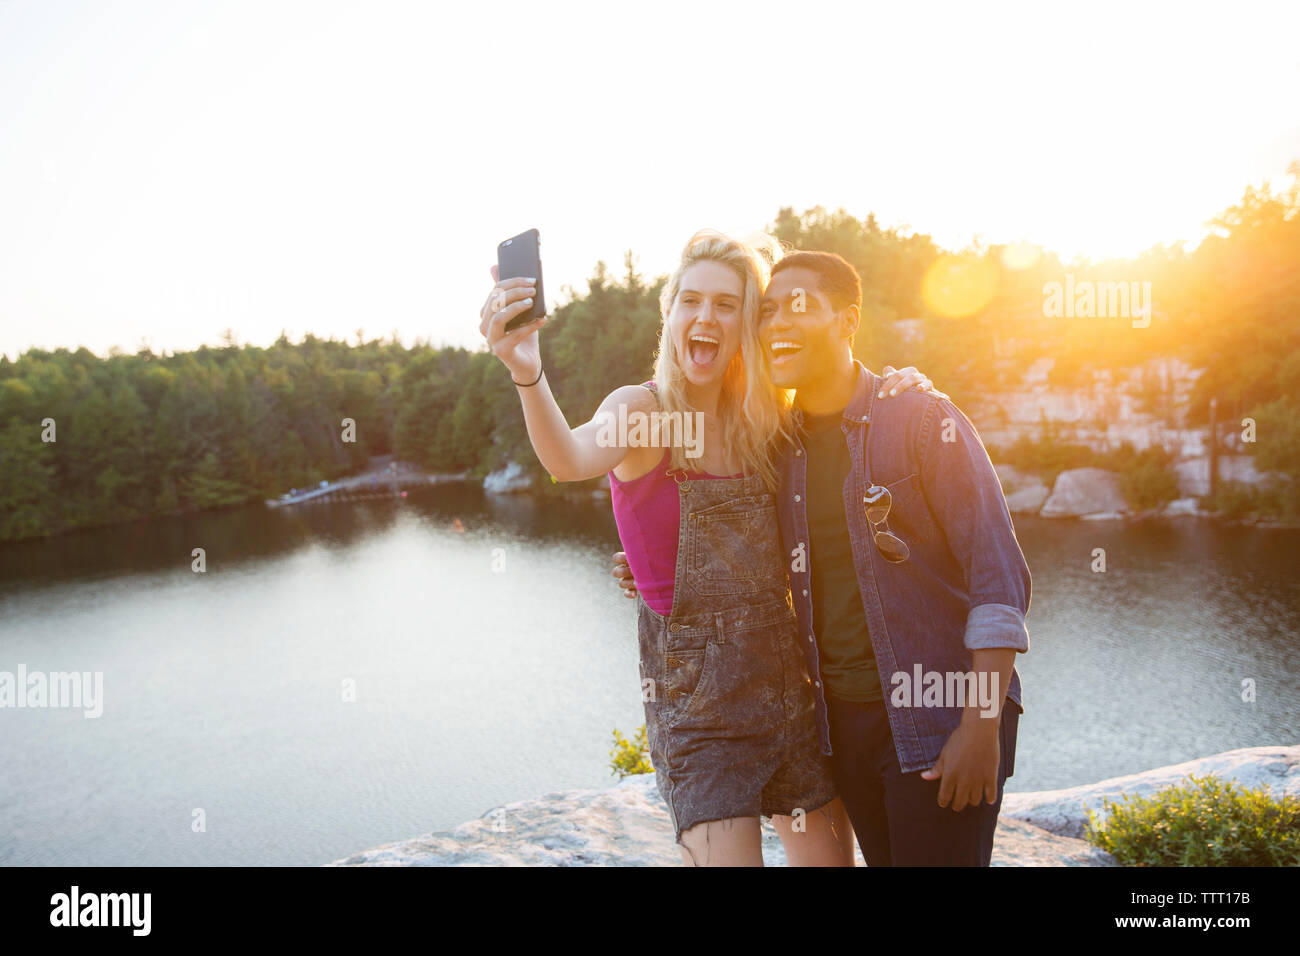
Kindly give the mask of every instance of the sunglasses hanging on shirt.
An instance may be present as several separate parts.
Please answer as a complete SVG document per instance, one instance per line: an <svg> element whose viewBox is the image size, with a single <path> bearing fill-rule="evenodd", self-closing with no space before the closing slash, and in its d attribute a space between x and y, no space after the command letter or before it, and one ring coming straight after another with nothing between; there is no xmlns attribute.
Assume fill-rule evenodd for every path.
<svg viewBox="0 0 1300 956"><path fill-rule="evenodd" d="M900 563L907 560L910 554L910 550L905 542L887 528L887 518L892 505L892 495L886 487L872 484L863 500L867 519L872 528L872 535L876 548L884 558L892 563Z"/></svg>

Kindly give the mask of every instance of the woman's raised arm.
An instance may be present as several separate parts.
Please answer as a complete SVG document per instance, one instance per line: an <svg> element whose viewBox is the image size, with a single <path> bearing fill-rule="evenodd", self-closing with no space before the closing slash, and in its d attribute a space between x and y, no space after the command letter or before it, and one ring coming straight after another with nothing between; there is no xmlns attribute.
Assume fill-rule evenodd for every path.
<svg viewBox="0 0 1300 956"><path fill-rule="evenodd" d="M654 394L639 386L625 386L612 391L589 421L571 430L549 387L541 362L538 331L547 320L545 316L507 332L504 327L513 318L531 309L536 281L525 277L497 281L482 310L480 328L494 354L508 369L519 393L530 441L543 467L558 481L576 481L597 477L617 467L632 451L613 425L619 421L619 406L626 405L629 412L647 413L658 407ZM496 266L492 267L492 277L497 278Z"/></svg>

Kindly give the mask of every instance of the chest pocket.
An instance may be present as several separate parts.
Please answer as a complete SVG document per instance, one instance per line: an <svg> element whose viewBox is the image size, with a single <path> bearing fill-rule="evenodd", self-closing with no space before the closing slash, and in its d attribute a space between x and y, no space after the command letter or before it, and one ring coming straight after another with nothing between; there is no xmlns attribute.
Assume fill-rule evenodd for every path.
<svg viewBox="0 0 1300 956"><path fill-rule="evenodd" d="M739 497L689 513L686 547L687 585L700 594L711 595L749 594L785 585L784 570L780 560L779 533L774 497L768 493Z"/></svg>
<svg viewBox="0 0 1300 956"><path fill-rule="evenodd" d="M930 511L922 490L919 472L884 484L890 493L892 504L887 520L887 527L907 543L931 541L937 533L937 525ZM863 487L863 496L872 483L868 482Z"/></svg>

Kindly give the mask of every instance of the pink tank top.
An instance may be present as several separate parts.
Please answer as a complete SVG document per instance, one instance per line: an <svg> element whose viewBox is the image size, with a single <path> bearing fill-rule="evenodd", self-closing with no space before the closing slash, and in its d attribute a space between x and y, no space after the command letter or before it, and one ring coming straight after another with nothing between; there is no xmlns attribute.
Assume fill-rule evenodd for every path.
<svg viewBox="0 0 1300 956"><path fill-rule="evenodd" d="M672 611L680 520L680 503L676 479L667 474L670 464L670 450L666 448L660 462L647 474L625 482L619 480L609 471L611 502L618 531L637 589L649 607L667 617ZM700 472L687 471L685 477L694 480L729 477Z"/></svg>

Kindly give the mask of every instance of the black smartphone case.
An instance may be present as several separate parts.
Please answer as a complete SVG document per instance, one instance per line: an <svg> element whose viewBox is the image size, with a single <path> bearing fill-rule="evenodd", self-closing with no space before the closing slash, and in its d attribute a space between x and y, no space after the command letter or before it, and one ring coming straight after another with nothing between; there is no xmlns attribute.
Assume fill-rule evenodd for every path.
<svg viewBox="0 0 1300 956"><path fill-rule="evenodd" d="M506 331L510 331L533 320L544 317L546 313L540 256L540 241L538 229L531 229L500 243L498 247L498 280L520 277L536 277L536 292L532 310L515 317L506 326Z"/></svg>

